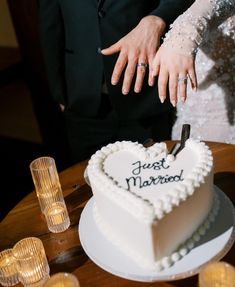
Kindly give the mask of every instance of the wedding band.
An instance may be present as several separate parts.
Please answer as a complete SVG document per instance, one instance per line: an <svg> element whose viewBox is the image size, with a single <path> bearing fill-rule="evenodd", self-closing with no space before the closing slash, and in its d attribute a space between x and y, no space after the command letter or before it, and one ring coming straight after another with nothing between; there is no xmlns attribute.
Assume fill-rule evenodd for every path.
<svg viewBox="0 0 235 287"><path fill-rule="evenodd" d="M187 76L183 76L179 78L178 79L179 84L181 82L185 84L187 84L188 77Z"/></svg>
<svg viewBox="0 0 235 287"><path fill-rule="evenodd" d="M142 62L143 63L139 63L138 62L137 67L139 67L147 68L148 65L146 63Z"/></svg>

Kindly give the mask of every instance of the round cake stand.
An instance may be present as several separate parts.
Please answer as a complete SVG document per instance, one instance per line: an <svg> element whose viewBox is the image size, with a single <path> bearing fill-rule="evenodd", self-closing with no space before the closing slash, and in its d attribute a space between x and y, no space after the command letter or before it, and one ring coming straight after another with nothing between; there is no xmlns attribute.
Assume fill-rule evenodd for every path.
<svg viewBox="0 0 235 287"><path fill-rule="evenodd" d="M158 272L152 270L144 269L139 266L118 249L112 242L106 239L95 223L93 216L93 208L94 200L92 197L86 205L81 215L79 226L79 234L81 243L86 253L92 261L105 270L120 277L132 280L145 282L166 281L181 279L192 276L198 273L203 266L209 262L219 260L227 253L234 243L235 237L235 214L233 205L230 200L218 187L214 186L214 188L220 202L220 208L215 221L205 235L198 241L193 249L175 264L168 268Z"/></svg>

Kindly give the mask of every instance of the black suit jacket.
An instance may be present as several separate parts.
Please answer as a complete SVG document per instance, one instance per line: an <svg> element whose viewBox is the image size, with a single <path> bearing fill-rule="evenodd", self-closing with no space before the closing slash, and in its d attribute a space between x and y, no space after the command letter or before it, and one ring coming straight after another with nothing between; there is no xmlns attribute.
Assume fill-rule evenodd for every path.
<svg viewBox="0 0 235 287"><path fill-rule="evenodd" d="M194 1L176 0L97 0L39 0L40 22L42 41L42 47L44 52L49 81L54 99L60 103L65 104L66 108L81 117L92 117L96 115L100 104L101 87L104 75L107 84L111 101L120 118L126 119L143 118L161 113L170 108L169 101L162 105L159 101L157 94L157 88L152 88L147 85L147 76L141 94L135 94L132 86L132 90L127 96L121 95L121 83L114 87L110 83L111 76L118 55L108 56L104 56L100 54L100 50L113 44L133 29L143 17L151 14L161 17L168 25Z"/></svg>

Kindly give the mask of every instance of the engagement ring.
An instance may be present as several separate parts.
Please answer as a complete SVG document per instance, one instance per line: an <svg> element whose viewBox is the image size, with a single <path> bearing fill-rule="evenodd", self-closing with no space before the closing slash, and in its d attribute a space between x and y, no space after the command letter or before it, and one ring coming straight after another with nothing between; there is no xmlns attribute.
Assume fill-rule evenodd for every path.
<svg viewBox="0 0 235 287"><path fill-rule="evenodd" d="M179 84L181 82L185 84L187 84L188 77L186 76L181 76L183 77L179 77L178 80Z"/></svg>

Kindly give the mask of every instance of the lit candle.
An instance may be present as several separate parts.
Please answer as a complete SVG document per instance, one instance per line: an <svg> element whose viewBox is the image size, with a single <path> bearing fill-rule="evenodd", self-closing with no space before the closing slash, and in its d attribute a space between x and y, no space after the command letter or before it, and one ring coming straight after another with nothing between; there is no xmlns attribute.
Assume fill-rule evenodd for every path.
<svg viewBox="0 0 235 287"><path fill-rule="evenodd" d="M199 274L199 287L234 287L235 285L235 268L231 265L225 262L221 261L222 262L214 262L207 265L203 268L202 269Z"/></svg>
<svg viewBox="0 0 235 287"><path fill-rule="evenodd" d="M78 280L75 275L74 275L70 273L61 273L63 272L55 274L52 276L51 276L49 280L45 283L44 287L79 287L80 285Z"/></svg>
<svg viewBox="0 0 235 287"><path fill-rule="evenodd" d="M52 203L55 202L64 200L62 191L56 166L54 158L49 157L41 157L36 159L30 163L30 168L37 195L42 212L44 213L46 207Z"/></svg>
<svg viewBox="0 0 235 287"><path fill-rule="evenodd" d="M50 271L45 252L42 241L40 239L32 237L28 237L30 238L25 238L16 243L13 249L13 254L17 262L17 268L19 276L20 281L24 286L29 287L35 286L37 287L42 285L49 277L49 271Z"/></svg>
<svg viewBox="0 0 235 287"><path fill-rule="evenodd" d="M42 212L44 213L47 206L49 206L53 203L59 201L64 201L63 195L61 189L62 188L56 187L52 188L54 189L47 190L49 189L41 190L41 191L37 193L38 198L41 209Z"/></svg>
<svg viewBox="0 0 235 287"><path fill-rule="evenodd" d="M57 204L56 205L48 209L48 211L47 216L51 218L50 219L53 225L59 225L59 224L63 223L64 219L63 214L65 210L65 208L64 207Z"/></svg>
<svg viewBox="0 0 235 287"><path fill-rule="evenodd" d="M47 265L47 262L42 258L34 258L34 260L31 264L30 262L30 266L25 266L25 268L20 271L20 273L24 278L25 281L34 283L37 282L42 281L40 280L44 277L45 271L45 265Z"/></svg>
<svg viewBox="0 0 235 287"><path fill-rule="evenodd" d="M4 286L11 286L16 284L19 282L18 277L18 275L16 267L16 263L14 258L12 254L12 249L8 249L3 251L0 253L0 283Z"/></svg>
<svg viewBox="0 0 235 287"><path fill-rule="evenodd" d="M48 227L50 231L56 233L61 232L65 230L69 227L70 223L70 221L66 206L64 202L56 202L52 204L45 209L45 215Z"/></svg>

